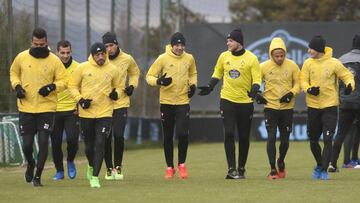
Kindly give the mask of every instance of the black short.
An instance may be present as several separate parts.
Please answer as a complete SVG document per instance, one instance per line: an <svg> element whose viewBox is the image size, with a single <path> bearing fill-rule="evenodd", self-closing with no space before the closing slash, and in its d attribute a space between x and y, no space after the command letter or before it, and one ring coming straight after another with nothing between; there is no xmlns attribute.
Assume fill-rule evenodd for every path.
<svg viewBox="0 0 360 203"><path fill-rule="evenodd" d="M307 119L307 126L308 136L311 137L320 137L323 132L325 137L325 135L334 135L337 124L338 112L338 110L336 106L332 106L334 107L329 107L322 109L317 109L309 107L308 106Z"/></svg>
<svg viewBox="0 0 360 203"><path fill-rule="evenodd" d="M265 123L267 130L274 130L276 134L277 128L281 129L280 130L280 132L286 132L291 133L292 129L293 117L293 109L289 109L279 110L269 108L265 108L264 111Z"/></svg>
<svg viewBox="0 0 360 203"><path fill-rule="evenodd" d="M81 118L80 116L80 123L81 135L84 137L96 137L94 136L98 133L103 134L107 137L110 135L112 124L112 119L111 117L97 118Z"/></svg>
<svg viewBox="0 0 360 203"><path fill-rule="evenodd" d="M19 112L19 122L20 134L23 135L29 135L27 134L33 135L40 131L47 131L51 132L53 129L55 114L55 112L34 113Z"/></svg>

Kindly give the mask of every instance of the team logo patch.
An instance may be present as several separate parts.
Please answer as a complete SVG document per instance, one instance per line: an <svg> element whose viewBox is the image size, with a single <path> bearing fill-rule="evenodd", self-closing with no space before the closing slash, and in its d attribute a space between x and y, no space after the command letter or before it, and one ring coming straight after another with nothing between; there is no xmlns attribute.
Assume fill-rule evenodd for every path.
<svg viewBox="0 0 360 203"><path fill-rule="evenodd" d="M283 77L286 78L288 77L288 71L286 71L283 73Z"/></svg>
<svg viewBox="0 0 360 203"><path fill-rule="evenodd" d="M324 73L326 77L330 77L331 75L330 71L329 70L325 70L325 73Z"/></svg>
<svg viewBox="0 0 360 203"><path fill-rule="evenodd" d="M229 76L233 79L239 78L240 76L240 72L237 70L233 69L229 71Z"/></svg>
<svg viewBox="0 0 360 203"><path fill-rule="evenodd" d="M245 62L242 60L240 64L242 68L244 65L245 67Z"/></svg>

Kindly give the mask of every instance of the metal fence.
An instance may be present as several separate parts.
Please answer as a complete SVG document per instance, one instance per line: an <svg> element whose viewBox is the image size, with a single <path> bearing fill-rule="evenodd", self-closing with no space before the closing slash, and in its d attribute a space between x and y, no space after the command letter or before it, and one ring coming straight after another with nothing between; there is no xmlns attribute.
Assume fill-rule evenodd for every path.
<svg viewBox="0 0 360 203"><path fill-rule="evenodd" d="M30 47L31 33L34 27L44 27L48 33L49 47L55 52L57 42L62 39L67 39L72 43L73 53L73 59L82 62L87 59L90 45L94 42L101 41L101 36L108 31L117 32L120 48L134 57L142 71L139 87L132 97L132 107L130 111L130 116L153 117L158 117L158 89L146 86L144 79L147 69L153 60L162 52L172 33L176 31L181 31L183 26L189 22L229 22L230 18L226 12L228 1L204 0L195 1L187 0L56 0L0 0L0 113L17 112L15 95L11 89L9 81L9 68L13 59L17 53Z"/></svg>

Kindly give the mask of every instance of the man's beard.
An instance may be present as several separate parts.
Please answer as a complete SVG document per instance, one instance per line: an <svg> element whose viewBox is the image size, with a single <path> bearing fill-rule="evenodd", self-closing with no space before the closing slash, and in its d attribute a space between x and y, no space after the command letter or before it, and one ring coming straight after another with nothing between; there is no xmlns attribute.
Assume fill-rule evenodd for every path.
<svg viewBox="0 0 360 203"><path fill-rule="evenodd" d="M101 59L97 61L96 60L97 65L101 66L105 64L105 60Z"/></svg>

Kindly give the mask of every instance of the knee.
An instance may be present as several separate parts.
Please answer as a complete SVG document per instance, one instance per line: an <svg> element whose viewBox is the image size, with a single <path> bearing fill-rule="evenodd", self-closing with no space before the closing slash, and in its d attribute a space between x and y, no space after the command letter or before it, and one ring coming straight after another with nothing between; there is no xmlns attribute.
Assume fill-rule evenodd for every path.
<svg viewBox="0 0 360 203"><path fill-rule="evenodd" d="M92 154L94 149L93 150L93 146L87 145L85 145L85 152L88 156L88 154Z"/></svg>
<svg viewBox="0 0 360 203"><path fill-rule="evenodd" d="M182 130L177 130L177 132L176 133L179 138L182 137L187 137L188 135L188 131L184 129L180 129Z"/></svg>
<svg viewBox="0 0 360 203"><path fill-rule="evenodd" d="M105 144L105 138L98 138L96 141L96 146L104 146Z"/></svg>
<svg viewBox="0 0 360 203"><path fill-rule="evenodd" d="M76 139L72 140L70 140L68 141L68 145L73 146L77 146L78 144L78 140Z"/></svg>
<svg viewBox="0 0 360 203"><path fill-rule="evenodd" d="M317 143L319 140L319 136L315 136L308 131L307 132L307 133L310 143Z"/></svg>
<svg viewBox="0 0 360 203"><path fill-rule="evenodd" d="M179 134L178 139L180 141L187 141L188 139L188 134Z"/></svg>
<svg viewBox="0 0 360 203"><path fill-rule="evenodd" d="M225 132L225 138L224 136L225 141L233 141L234 142L235 141L235 137L234 133L230 132Z"/></svg>
<svg viewBox="0 0 360 203"><path fill-rule="evenodd" d="M40 138L40 135L39 137L39 141L38 142L40 146L47 146L48 144L48 140L45 138Z"/></svg>
<svg viewBox="0 0 360 203"><path fill-rule="evenodd" d="M79 139L78 135L71 135L73 136L68 136L67 139L67 143L70 144L77 144Z"/></svg>
<svg viewBox="0 0 360 203"><path fill-rule="evenodd" d="M286 138L281 139L281 144L285 145L289 145L289 138L288 137Z"/></svg>
<svg viewBox="0 0 360 203"><path fill-rule="evenodd" d="M22 150L26 153L27 152L31 152L33 148L32 144L24 142L22 145Z"/></svg>
<svg viewBox="0 0 360 203"><path fill-rule="evenodd" d="M311 145L317 145L319 141L318 139L313 139L309 138L310 144Z"/></svg>
<svg viewBox="0 0 360 203"><path fill-rule="evenodd" d="M288 133L280 135L280 142L283 144L289 144L289 134Z"/></svg>
<svg viewBox="0 0 360 203"><path fill-rule="evenodd" d="M164 136L163 143L164 147L168 147L173 146L173 136Z"/></svg>
<svg viewBox="0 0 360 203"><path fill-rule="evenodd" d="M234 137L235 135L235 127L234 125L230 125L226 123L224 123L224 132L225 138L228 137Z"/></svg>
<svg viewBox="0 0 360 203"><path fill-rule="evenodd" d="M274 133L272 134L268 134L268 137L267 142L270 143L271 143L271 144L276 142L276 134Z"/></svg>
<svg viewBox="0 0 360 203"><path fill-rule="evenodd" d="M239 136L239 142L246 143L244 142L249 142L249 137L247 136Z"/></svg>
<svg viewBox="0 0 360 203"><path fill-rule="evenodd" d="M235 137L235 133L233 132L236 131L232 128L225 128L224 131L225 138L228 137Z"/></svg>
<svg viewBox="0 0 360 203"><path fill-rule="evenodd" d="M277 131L277 126L273 125L269 125L271 124L267 121L269 120L265 120L265 125L268 135L268 137L274 136L275 138Z"/></svg>
<svg viewBox="0 0 360 203"><path fill-rule="evenodd" d="M76 147L78 146L78 140L76 139L74 140L68 140L67 144L69 145L67 146Z"/></svg>
<svg viewBox="0 0 360 203"><path fill-rule="evenodd" d="M332 143L334 133L330 131L325 131L323 134L323 139L325 144L330 143Z"/></svg>
<svg viewBox="0 0 360 203"><path fill-rule="evenodd" d="M114 140L117 142L123 142L124 141L124 137L123 134L114 134Z"/></svg>
<svg viewBox="0 0 360 203"><path fill-rule="evenodd" d="M88 151L93 149L94 147L94 142L92 141L87 141L89 142L85 142L85 151Z"/></svg>

